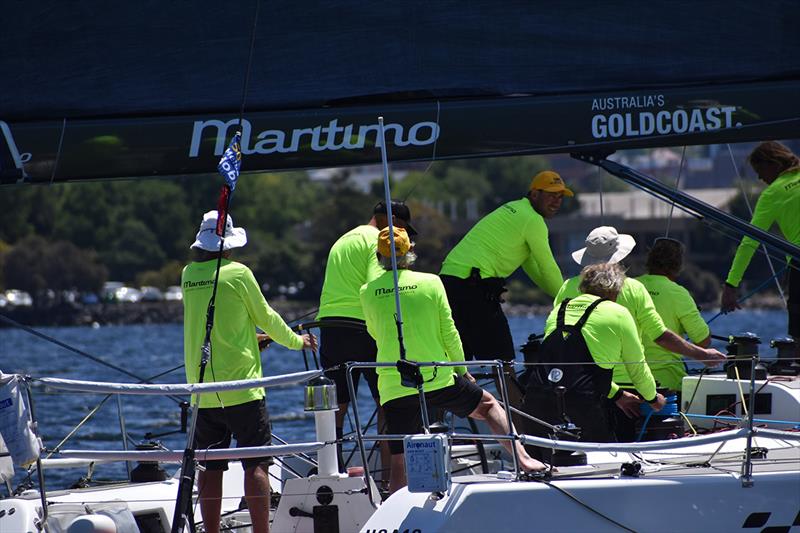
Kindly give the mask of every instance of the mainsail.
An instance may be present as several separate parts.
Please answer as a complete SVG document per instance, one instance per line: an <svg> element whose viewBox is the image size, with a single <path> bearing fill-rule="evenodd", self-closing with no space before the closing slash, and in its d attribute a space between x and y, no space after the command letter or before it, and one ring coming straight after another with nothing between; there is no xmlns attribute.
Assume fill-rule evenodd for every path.
<svg viewBox="0 0 800 533"><path fill-rule="evenodd" d="M238 121L251 44L250 28L257 21L244 118L242 146L250 170L274 170L378 163L377 115L383 115L394 161L492 156L742 141L795 137L800 129L800 37L793 24L800 19L800 3L768 0L755 4L722 2L588 2L567 11L562 5L525 2L313 2L278 6L261 0L219 4L205 0L186 4L149 1L108 5L90 1L67 3L50 1L6 6L0 37L0 183L42 182L205 173L220 156ZM254 21L256 1L262 1L261 16Z"/></svg>

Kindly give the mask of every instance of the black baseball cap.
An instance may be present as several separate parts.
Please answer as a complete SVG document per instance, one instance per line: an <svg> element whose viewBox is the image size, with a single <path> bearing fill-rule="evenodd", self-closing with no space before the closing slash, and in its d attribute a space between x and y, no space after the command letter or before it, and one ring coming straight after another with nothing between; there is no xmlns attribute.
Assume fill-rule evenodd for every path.
<svg viewBox="0 0 800 533"><path fill-rule="evenodd" d="M411 216L409 208L404 202L400 201L392 200L391 204L391 208L393 216L404 221L406 230L409 236L417 235L417 231L411 224ZM387 214L386 202L382 201L376 204L373 211L374 214Z"/></svg>

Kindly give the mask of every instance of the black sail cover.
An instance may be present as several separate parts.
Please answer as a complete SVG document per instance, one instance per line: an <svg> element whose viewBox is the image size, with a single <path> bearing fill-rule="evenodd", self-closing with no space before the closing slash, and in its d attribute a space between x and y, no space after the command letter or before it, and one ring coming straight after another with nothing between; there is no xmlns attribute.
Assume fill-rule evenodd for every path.
<svg viewBox="0 0 800 533"><path fill-rule="evenodd" d="M5 2L0 20L0 184L208 173L238 126L254 26L255 34L242 124L245 170L273 170L378 163L377 116L385 117L388 150L393 161L595 150L797 137L800 127L800 3L795 0L642 2L626 1L560 3L521 1L292 2L240 1L41 2Z"/></svg>

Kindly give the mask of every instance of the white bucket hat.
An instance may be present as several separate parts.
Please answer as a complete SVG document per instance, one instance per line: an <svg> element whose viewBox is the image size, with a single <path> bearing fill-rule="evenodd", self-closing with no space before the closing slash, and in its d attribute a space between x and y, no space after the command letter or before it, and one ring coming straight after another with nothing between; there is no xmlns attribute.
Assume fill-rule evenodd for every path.
<svg viewBox="0 0 800 533"><path fill-rule="evenodd" d="M617 230L613 227L607 226L603 226L594 229L590 232L585 241L586 247L578 250L572 253L572 257L579 265L584 266L595 264L608 263L617 263L626 257L636 245L634 238L630 235L624 234L618 234Z"/></svg>
<svg viewBox="0 0 800 533"><path fill-rule="evenodd" d="M205 213L195 240L189 248L200 249L212 252L218 252L220 248L220 238L216 233L216 227L218 215L216 209ZM247 242L246 232L244 228L237 228L233 226L232 217L228 214L226 222L223 251L244 246Z"/></svg>

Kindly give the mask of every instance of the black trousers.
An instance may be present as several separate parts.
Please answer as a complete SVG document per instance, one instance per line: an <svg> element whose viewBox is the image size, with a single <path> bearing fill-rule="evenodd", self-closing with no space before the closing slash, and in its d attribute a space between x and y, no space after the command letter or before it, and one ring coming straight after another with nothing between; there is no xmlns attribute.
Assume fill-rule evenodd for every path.
<svg viewBox="0 0 800 533"><path fill-rule="evenodd" d="M614 442L614 437L609 424L605 402L603 398L577 397L566 397L566 412L572 423L579 427L582 441L591 442ZM523 411L553 425L562 424L562 419L555 393L548 390L528 390L523 405ZM536 437L551 438L553 432L547 427L526 418L524 424L525 433ZM526 446L527 452L537 459L549 462L552 450L548 448L533 446Z"/></svg>
<svg viewBox="0 0 800 533"><path fill-rule="evenodd" d="M514 361L516 353L509 325L502 309L499 294L494 295L484 282L468 279L464 279L442 274L441 279L445 288L455 324L462 342L466 360L489 360L500 359L506 361Z"/></svg>

